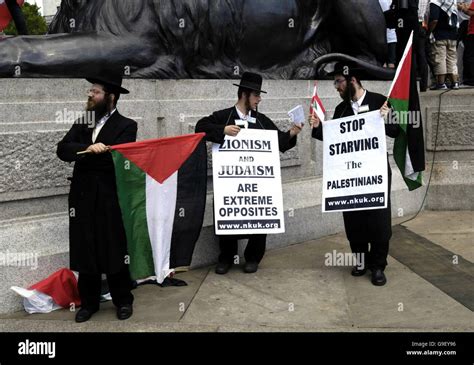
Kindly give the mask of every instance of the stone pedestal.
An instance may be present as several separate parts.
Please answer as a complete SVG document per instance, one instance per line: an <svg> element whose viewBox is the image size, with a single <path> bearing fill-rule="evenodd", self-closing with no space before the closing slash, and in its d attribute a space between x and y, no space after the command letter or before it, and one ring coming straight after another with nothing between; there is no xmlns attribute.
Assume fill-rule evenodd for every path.
<svg viewBox="0 0 474 365"><path fill-rule="evenodd" d="M72 121L67 118L84 109L88 82L81 80L51 79L5 79L0 81L0 232L2 253L21 252L33 254L38 258L38 268L6 266L0 267L0 294L3 303L0 313L21 309L21 301L9 288L13 285L27 287L62 267L68 267L68 235L67 194L69 189L67 177L71 175L72 166L59 160L55 154L56 144L71 126ZM438 145L430 190L425 203L427 209L473 209L474 185L472 179L474 168L473 153L474 107L472 103L474 92L469 90L452 91L443 96L440 115L438 112L438 93L427 93L422 96L422 111L424 120L427 151L427 169L429 173L438 124ZM131 95L124 95L119 102L119 112L138 121L140 139L145 139L192 133L196 122L213 111L232 106L237 99L237 89L231 80L152 80L126 80L123 85L131 91ZM290 245L343 231L342 218L340 213L321 214L322 144L312 139L307 125L298 138L297 147L281 156L286 228L286 234L268 236L268 249ZM282 130L290 127L287 111L300 103L308 111L313 85L311 81L264 81L264 89L268 91L258 110L270 117ZM209 173L208 195L203 229L194 254L192 266L197 267L214 263L217 259L218 249L212 226L212 179ZM392 198L392 213L394 217L408 216L419 210L425 194L425 187L409 193L391 157L393 169ZM330 81L319 82L319 93L330 116L340 100ZM386 82L365 82L363 87L386 95L390 85ZM389 140L389 150L394 145Z"/></svg>

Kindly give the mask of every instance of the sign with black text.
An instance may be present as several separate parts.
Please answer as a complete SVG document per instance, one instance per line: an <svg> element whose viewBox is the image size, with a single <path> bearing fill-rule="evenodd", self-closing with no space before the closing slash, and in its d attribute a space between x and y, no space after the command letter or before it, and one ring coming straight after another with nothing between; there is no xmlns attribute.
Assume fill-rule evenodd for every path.
<svg viewBox="0 0 474 365"><path fill-rule="evenodd" d="M284 217L279 148L277 131L250 129L242 129L236 137L226 136L223 145L213 144L213 177L215 234L220 235L259 234L284 233Z"/></svg>
<svg viewBox="0 0 474 365"><path fill-rule="evenodd" d="M324 154L323 163L323 189L322 212L350 211L387 208L388 177L387 164L387 155L384 121L379 110L347 117L323 122L323 134L324 138L323 145Z"/></svg>

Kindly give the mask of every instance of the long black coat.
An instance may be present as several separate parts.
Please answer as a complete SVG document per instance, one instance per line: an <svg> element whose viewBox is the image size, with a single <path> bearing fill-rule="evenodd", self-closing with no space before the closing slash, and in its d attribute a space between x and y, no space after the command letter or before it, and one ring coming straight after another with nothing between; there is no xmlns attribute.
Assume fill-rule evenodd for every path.
<svg viewBox="0 0 474 365"><path fill-rule="evenodd" d="M383 209L365 210L359 211L343 212L345 229L348 240L354 242L388 242L392 234L391 223L391 204L390 200L391 178L391 170L387 157L388 175L388 197L387 208ZM363 101L362 105L368 105L370 111L379 110L386 100L385 96L367 91L366 95ZM333 119L341 118L354 115L351 104L347 102L342 102L336 108ZM387 136L394 138L399 134L399 128L398 124L385 123L385 132ZM323 141L323 129L321 123L318 128L313 129L312 133L312 137Z"/></svg>
<svg viewBox="0 0 474 365"><path fill-rule="evenodd" d="M83 273L105 273L112 274L121 271L125 268L125 257L127 253L127 243L117 196L115 176L113 161L110 153L78 155L75 153L85 150L92 142L92 129L78 120L58 145L57 154L60 159L67 162L75 162L69 198L70 231L70 268ZM100 142L106 145L114 145L136 141L137 127L136 122L121 115L116 110L102 128L96 139L95 144Z"/></svg>

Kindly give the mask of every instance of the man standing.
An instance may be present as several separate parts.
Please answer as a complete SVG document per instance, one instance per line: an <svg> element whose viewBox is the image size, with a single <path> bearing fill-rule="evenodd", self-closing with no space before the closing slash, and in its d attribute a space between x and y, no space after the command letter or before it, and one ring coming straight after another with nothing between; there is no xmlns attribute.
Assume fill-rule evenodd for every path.
<svg viewBox="0 0 474 365"><path fill-rule="evenodd" d="M127 243L117 196L114 166L109 150L110 145L136 141L137 127L136 122L121 115L116 108L120 95L130 93L121 87L122 81L121 77L104 78L87 80L93 84L87 93L88 97L86 117L76 121L70 130L58 145L57 154L60 159L67 162L75 162L69 198L70 232L70 263L71 269L79 272L78 287L81 300L81 309L76 315L76 322L86 322L99 308L101 285L101 273L107 274L107 279L113 302L117 309L117 318L128 319L133 313L133 297L131 293L132 285L127 262Z"/></svg>
<svg viewBox="0 0 474 365"><path fill-rule="evenodd" d="M436 77L437 84L431 88L434 90L444 90L448 88L445 82L447 77L451 80L451 89L459 89L457 62L457 9L455 0L430 0L429 30L431 42L431 54L433 67L433 71Z"/></svg>
<svg viewBox="0 0 474 365"><path fill-rule="evenodd" d="M235 123L252 129L278 130L279 150L284 152L296 146L297 135L302 129L295 125L287 132L280 131L270 119L256 110L261 100L261 93L267 93L261 90L262 82L262 77L257 74L247 72L242 75L241 84L233 84L238 87L238 101L234 107L214 112L213 114L198 121L195 129L197 133L206 132L206 140L222 144L226 135L235 137L242 128ZM238 250L238 239L247 238L249 239L244 255L246 261L243 272L252 273L258 271L258 266L264 255L266 246L266 234L256 234L247 236L225 235L219 236L220 255L218 264L215 271L218 274L226 274L233 264Z"/></svg>
<svg viewBox="0 0 474 365"><path fill-rule="evenodd" d="M345 231L353 253L364 255L365 268L355 266L350 273L354 276L361 276L365 274L368 267L372 272L372 284L378 286L386 285L386 278L384 272L386 266L389 247L389 241L392 233L391 228L391 211L390 198L391 170L387 158L388 173L389 179L387 208L370 210L343 212ZM385 96L367 91L362 87L360 74L360 70L349 64L337 64L333 73L335 79L334 84L343 101L336 108L333 119L341 118L379 109L385 117L389 111ZM313 115L308 118L313 128L312 137L323 141L323 128L318 117ZM399 134L399 125L386 123L384 128L387 136L394 138Z"/></svg>

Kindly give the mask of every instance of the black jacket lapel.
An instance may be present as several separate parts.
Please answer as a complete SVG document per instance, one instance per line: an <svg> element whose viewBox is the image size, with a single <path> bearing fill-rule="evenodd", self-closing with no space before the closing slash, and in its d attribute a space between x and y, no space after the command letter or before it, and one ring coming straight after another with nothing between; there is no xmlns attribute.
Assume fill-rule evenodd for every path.
<svg viewBox="0 0 474 365"><path fill-rule="evenodd" d="M116 110L109 119L105 123L105 124L100 131L96 139L95 143L102 143L106 145L111 145L116 138L116 137L123 129L121 124L122 116Z"/></svg>

